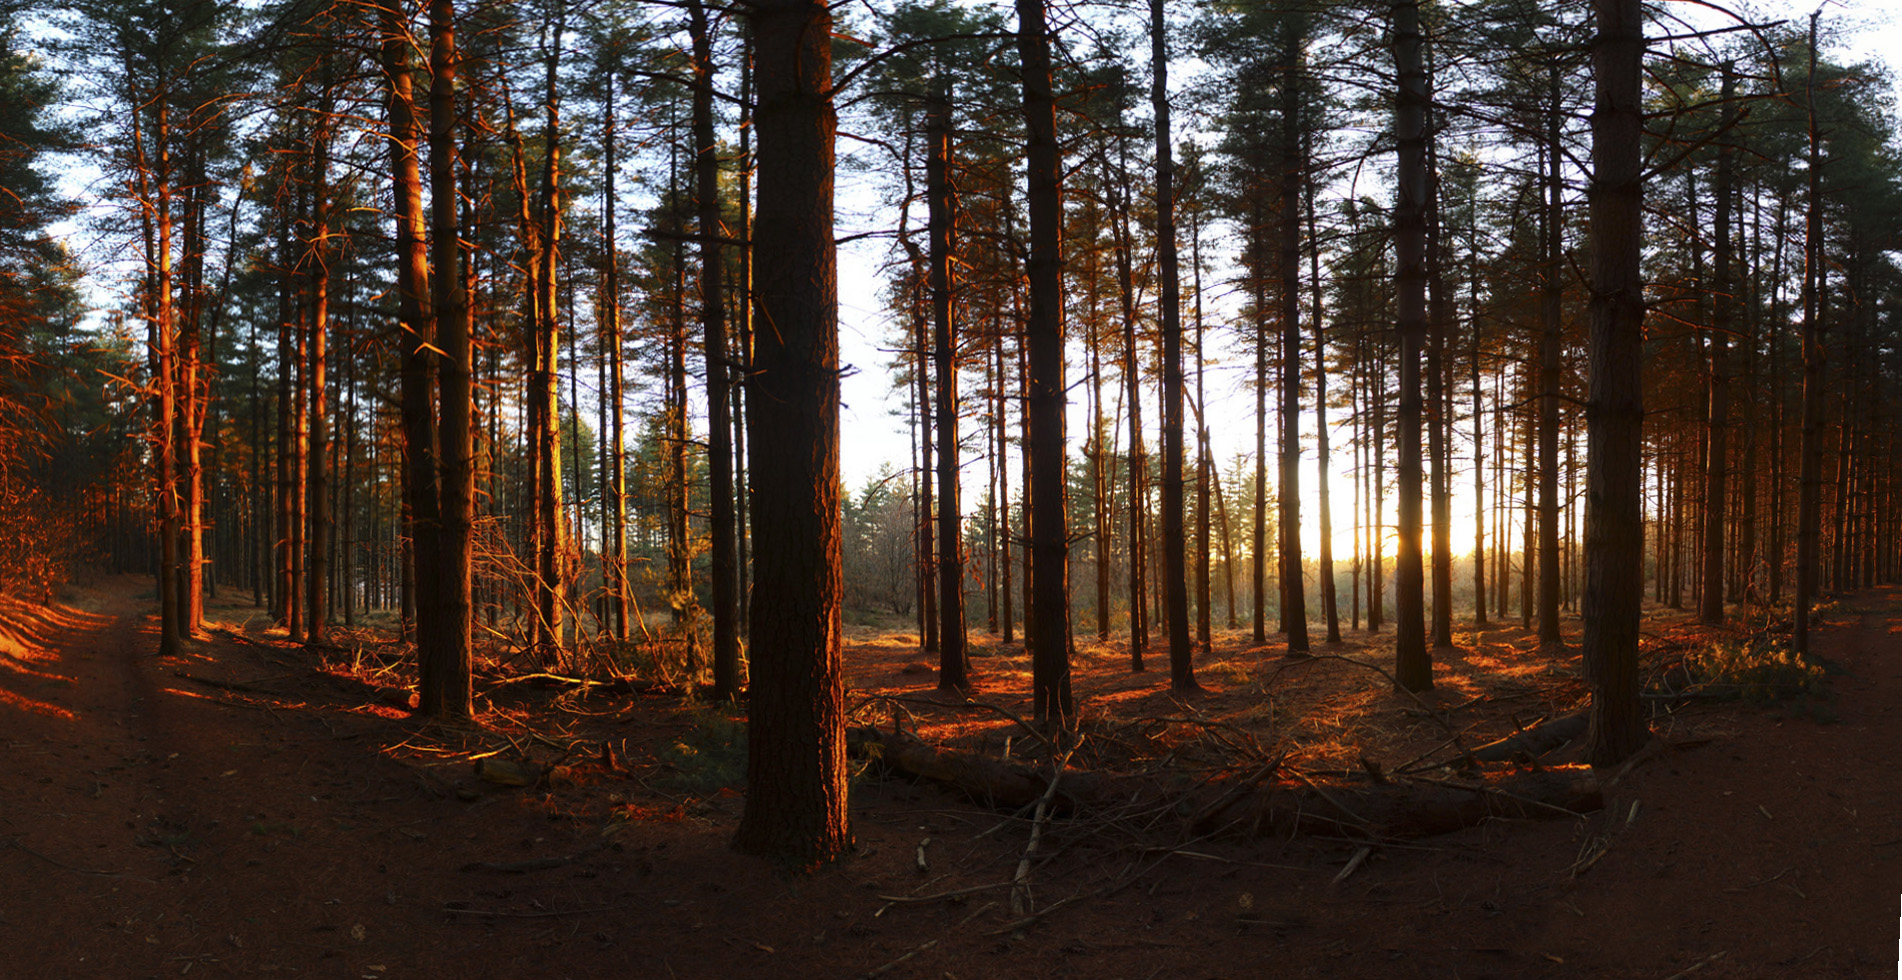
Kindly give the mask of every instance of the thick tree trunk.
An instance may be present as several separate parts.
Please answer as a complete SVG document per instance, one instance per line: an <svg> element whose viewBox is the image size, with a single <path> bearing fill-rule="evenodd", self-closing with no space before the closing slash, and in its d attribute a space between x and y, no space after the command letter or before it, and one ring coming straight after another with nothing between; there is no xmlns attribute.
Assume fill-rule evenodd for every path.
<svg viewBox="0 0 1902 980"><path fill-rule="evenodd" d="M1643 234L1642 107L1640 84L1645 44L1640 0L1593 0L1597 34L1592 45L1596 93L1592 121L1591 250L1593 261L1587 414L1588 458L1584 600L1582 605L1584 670L1592 696L1588 740L1590 762L1603 766L1622 762L1650 738L1639 695L1638 657L1643 533L1641 451L1643 426L1642 351L1645 308L1640 261Z"/></svg>
<svg viewBox="0 0 1902 980"><path fill-rule="evenodd" d="M836 254L833 233L834 139L837 124L832 102L830 9L822 0L762 0L750 7L756 48L757 115L760 156L753 295L760 321L773 326L756 334L748 400L771 410L748 412L758 574L752 603L747 797L735 839L737 849L805 866L831 860L849 851L841 646L841 530L839 500L839 403Z"/></svg>
<svg viewBox="0 0 1902 980"><path fill-rule="evenodd" d="M1026 324L1028 429L1027 464L1031 474L1029 526L1032 598L1025 630L1032 646L1033 698L1036 718L1067 728L1076 715L1070 684L1067 528L1065 498L1063 308L1061 286L1061 161L1056 129L1050 34L1043 0L1016 0L1027 143L1026 152L1030 246L1028 269L1030 308Z"/></svg>
<svg viewBox="0 0 1902 980"><path fill-rule="evenodd" d="M432 224L430 285L438 355L440 480L439 536L434 554L424 550L425 539L419 534L414 551L418 586L419 712L430 717L465 718L471 714L471 564L474 492L471 318L458 208L455 85L460 58L456 48L454 0L430 0L431 74L429 133Z"/></svg>
<svg viewBox="0 0 1902 980"><path fill-rule="evenodd" d="M156 254L147 254L149 308L152 312L153 368L157 407L155 429L158 437L157 488L160 544L158 583L160 602L159 656L178 656L186 627L182 598L178 589L179 541L181 527L180 500L177 492L178 426L176 327L173 295L171 154L170 149L171 130L166 102L162 99L157 102L151 140L154 146L149 172L142 144L137 148L141 198L151 198L157 239L147 238L148 248L156 247Z"/></svg>
<svg viewBox="0 0 1902 980"><path fill-rule="evenodd" d="M1395 62L1399 80L1396 128L1399 153L1395 214L1397 300L1400 344L1397 466L1398 470L1398 566L1396 578L1396 683L1405 690L1420 691L1432 688L1432 661L1427 645L1424 602L1424 569L1422 555L1422 390L1420 373L1427 323L1425 262L1429 181L1426 158L1426 113L1429 101L1417 0L1395 0L1392 10Z"/></svg>

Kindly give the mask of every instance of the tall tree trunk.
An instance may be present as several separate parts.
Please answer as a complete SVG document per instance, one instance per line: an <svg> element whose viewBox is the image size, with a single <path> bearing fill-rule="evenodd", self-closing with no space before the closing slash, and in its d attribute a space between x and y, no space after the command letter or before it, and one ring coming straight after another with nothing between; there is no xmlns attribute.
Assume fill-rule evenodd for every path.
<svg viewBox="0 0 1902 980"><path fill-rule="evenodd" d="M1328 401L1327 350L1323 318L1323 285L1320 262L1320 232L1316 215L1314 180L1304 180L1304 199L1310 244L1310 288L1314 339L1317 439L1317 478L1320 530L1318 574L1326 633L1326 643L1337 644L1341 642L1337 589L1333 552L1333 520L1331 508L1331 461ZM1305 155L1312 157L1311 148Z"/></svg>
<svg viewBox="0 0 1902 980"><path fill-rule="evenodd" d="M1730 63L1723 65L1718 160L1715 178L1715 239L1709 360L1708 396L1706 418L1707 444L1703 509L1704 523L1700 621L1716 625L1724 621L1725 578L1725 526L1727 495L1729 377L1727 348L1729 335L1734 329L1732 308L1732 181L1729 131L1734 123L1734 79Z"/></svg>
<svg viewBox="0 0 1902 980"><path fill-rule="evenodd" d="M936 509L935 473L936 462L934 425L935 417L929 381L928 353L929 343L928 335L929 325L923 303L923 290L919 288L913 301L915 327L913 361L917 385L916 401L920 444L918 479L920 493L919 514L914 528L917 554L918 585L921 621L921 649L928 653L939 652L941 645L939 631L941 623L938 617L937 548L934 534Z"/></svg>
<svg viewBox="0 0 1902 980"><path fill-rule="evenodd" d="M703 339L708 405L708 444L711 620L713 648L714 698L732 699L741 691L732 448L724 270L717 147L713 113L714 79L711 30L703 1L691 0L689 10L695 69L693 124L696 159L696 200L698 211Z"/></svg>
<svg viewBox="0 0 1902 980"><path fill-rule="evenodd" d="M1231 630L1238 628L1237 611L1238 607L1234 584L1235 554L1233 544L1232 528L1221 487L1219 469L1211 461L1210 470L1214 498L1221 530L1223 561L1223 573L1227 614L1227 628Z"/></svg>
<svg viewBox="0 0 1902 980"><path fill-rule="evenodd" d="M1011 553L1010 481L1009 476L1007 422L1008 400L1005 393L1008 389L1008 360L1005 355L1004 337L1000 334L996 351L997 402L998 488L997 508L998 512L999 546L996 560L998 564L1002 643L1012 643L1015 632Z"/></svg>
<svg viewBox="0 0 1902 980"><path fill-rule="evenodd" d="M1280 176L1279 315L1281 330L1280 482L1277 489L1281 626L1290 652L1309 651L1301 541L1299 458L1300 452L1301 333L1299 319L1301 296L1299 276L1302 187L1306 163L1301 154L1301 111L1298 87L1303 32L1298 25L1299 15L1283 16L1284 47L1281 58L1281 172Z"/></svg>
<svg viewBox="0 0 1902 980"><path fill-rule="evenodd" d="M1251 275L1254 298L1254 318L1255 465L1253 497L1251 569L1252 587L1253 641L1257 646L1266 643L1265 575L1267 552L1266 518L1267 508L1267 428L1268 348L1265 280L1266 246L1261 239L1265 216L1257 209L1249 232L1253 251Z"/></svg>
<svg viewBox="0 0 1902 980"><path fill-rule="evenodd" d="M327 404L327 367L330 312L329 181L331 110L327 83L324 104L313 138L312 200L310 253L310 335L307 368L309 434L306 484L308 535L306 643L319 644L327 638L328 589L330 570L329 542L332 522L329 502Z"/></svg>
<svg viewBox="0 0 1902 980"><path fill-rule="evenodd" d="M1539 374L1540 384L1537 473L1538 485L1538 633L1541 646L1554 647L1562 643L1560 623L1558 456L1562 294L1563 182L1561 172L1559 73L1556 62L1548 66L1548 97L1545 134L1546 190L1548 197L1544 210L1544 250L1542 276L1542 314Z"/></svg>
<svg viewBox="0 0 1902 980"><path fill-rule="evenodd" d="M1056 130L1050 31L1046 23L1045 0L1016 0L1027 143L1026 150L1030 250L1027 270L1031 302L1026 324L1028 441L1027 460L1031 473L1028 527L1032 557L1032 600L1026 632L1032 647L1034 716L1051 724L1068 727L1076 713L1070 685L1067 516L1065 510L1064 414L1066 401L1063 354L1064 333L1061 276L1061 162Z"/></svg>
<svg viewBox="0 0 1902 980"><path fill-rule="evenodd" d="M610 69L606 77L605 155L603 219L604 231L604 271L602 313L604 336L604 356L608 369L606 453L609 518L608 522L609 542L605 564L616 640L625 644L629 638L628 622L631 591L628 575L626 532L626 469L624 392L625 388L618 241L616 233L618 198L616 187L618 139L618 114L614 91L616 73Z"/></svg>
<svg viewBox="0 0 1902 980"><path fill-rule="evenodd" d="M1474 496L1474 547L1472 552L1474 592L1474 623L1480 627L1488 624L1488 612L1486 566L1486 518L1487 504L1485 474L1486 455L1485 450L1482 372L1483 327L1479 303L1479 262L1476 254L1472 261L1471 292L1471 323L1472 345L1470 351L1469 380L1472 388Z"/></svg>
<svg viewBox="0 0 1902 980"><path fill-rule="evenodd" d="M773 326L756 334L748 402L771 410L748 412L758 574L751 612L748 790L734 844L738 849L809 867L849 851L840 622L839 398L836 255L833 234L834 140L837 125L832 102L830 9L823 0L763 0L750 6L756 49L757 115L760 156L753 295L760 321Z"/></svg>
<svg viewBox="0 0 1902 980"><path fill-rule="evenodd" d="M206 476L202 459L203 435L209 404L209 389L206 371L204 260L207 243L205 228L208 182L204 175L203 150L195 146L187 155L186 209L182 261L184 309L174 312L177 326L178 420L181 430L177 445L183 533L180 583L181 629L187 637L202 630L207 583L205 578Z"/></svg>
<svg viewBox="0 0 1902 980"><path fill-rule="evenodd" d="M1427 170L1425 271L1428 296L1426 379L1428 482L1429 486L1432 596L1429 629L1431 647L1443 648L1452 646L1451 618L1450 467L1450 392L1446 342L1452 318L1447 300L1443 265L1444 244L1440 217L1437 122L1429 110L1426 148ZM1430 91L1433 84L1430 50L1426 81Z"/></svg>
<svg viewBox="0 0 1902 980"><path fill-rule="evenodd" d="M1737 530L1737 566L1732 573L1738 583L1732 594L1732 601L1755 603L1760 600L1758 569L1760 564L1756 526L1761 478L1758 470L1759 422L1762 417L1757 404L1760 396L1758 324L1762 308L1760 281L1761 265L1761 201L1757 195L1738 195L1741 204L1748 202L1751 209L1751 232L1746 255L1740 257L1745 266L1747 278L1743 290L1746 297L1743 336L1745 367L1742 433L1744 441L1740 471L1741 512Z"/></svg>
<svg viewBox="0 0 1902 980"><path fill-rule="evenodd" d="M1152 63L1151 101L1156 120L1156 216L1161 287L1159 296L1163 370L1161 509L1162 529L1162 592L1173 689L1179 692L1197 690L1188 612L1183 470L1184 425L1181 309L1175 211L1175 175L1167 84L1168 51L1164 0L1150 0Z"/></svg>
<svg viewBox="0 0 1902 980"><path fill-rule="evenodd" d="M1588 451L1586 530L1586 583L1582 607L1584 668L1591 695L1588 740L1589 761L1601 767L1620 763L1650 738L1639 695L1638 657L1643 533L1641 451L1643 426L1642 357L1644 302L1641 268L1643 180L1641 74L1645 44L1640 0L1593 0L1597 33L1592 46L1595 82L1590 215L1593 265L1587 413Z"/></svg>
<svg viewBox="0 0 1902 980"><path fill-rule="evenodd" d="M930 228L929 286L933 303L933 357L936 369L936 434L939 447L937 544L938 556L940 666L939 689L961 691L971 686L967 676L959 466L960 460L957 337L953 273L956 202L951 179L951 107L948 90L934 97L928 109L927 193Z"/></svg>
<svg viewBox="0 0 1902 980"><path fill-rule="evenodd" d="M172 249L171 130L166 100L156 100L150 163L136 129L134 134L141 199L151 200L157 241L148 238L148 287L151 291L148 308L152 311L153 370L157 407L155 430L158 436L158 507L160 544L158 587L160 599L159 656L176 656L180 652L185 626L177 575L181 524L180 503L177 491L177 394Z"/></svg>
<svg viewBox="0 0 1902 980"><path fill-rule="evenodd" d="M308 613L306 582L308 475L308 356L310 323L308 234L307 230L298 244L299 251L293 271L289 359L291 384L288 397L289 437L286 451L288 458L288 480L285 486L287 513L288 568L287 589L287 633L293 642L302 642ZM303 209L306 203L300 195L295 206L299 225L307 221Z"/></svg>
<svg viewBox="0 0 1902 980"><path fill-rule="evenodd" d="M438 354L440 483L439 521L441 529L434 555L424 550L426 540L419 534L415 546L418 610L419 712L430 717L465 718L471 714L471 609L474 484L472 413L472 327L458 207L455 84L460 58L456 48L454 0L430 0L430 61L432 77L429 126L432 235L429 283Z"/></svg>
<svg viewBox="0 0 1902 980"><path fill-rule="evenodd" d="M1089 236L1083 250L1084 303L1089 361L1091 426L1088 452L1091 472L1094 533L1096 633L1099 643L1109 642L1112 612L1110 591L1114 526L1113 513L1114 500L1109 443L1109 422L1103 410L1103 341L1099 299L1100 273L1094 237L1099 233L1100 225L1096 195L1086 195L1081 209Z"/></svg>
<svg viewBox="0 0 1902 980"><path fill-rule="evenodd" d="M740 114L738 194L740 239L745 243L739 250L736 364L743 378L750 370L753 342L751 291L753 287L753 174L756 161L751 147L754 78L753 37L750 30L743 30ZM745 384L736 384L731 391L733 409L736 549L735 578L737 629L749 629L751 568L749 560L750 494L748 486L746 436L748 396Z"/></svg>
<svg viewBox="0 0 1902 980"><path fill-rule="evenodd" d="M1810 656L1811 604L1817 596L1819 576L1820 486L1823 388L1826 353L1822 336L1820 291L1824 288L1821 183L1821 136L1815 111L1816 38L1820 11L1810 17L1809 44L1809 69L1805 87L1808 122L1808 163L1802 333L1803 371L1798 516L1798 544L1793 648L1799 656Z"/></svg>
<svg viewBox="0 0 1902 980"><path fill-rule="evenodd" d="M1196 365L1195 413L1197 434L1196 458L1197 462L1196 545L1197 640L1204 651L1212 651L1211 540L1211 486L1214 476L1206 411L1204 376L1206 367L1200 247L1200 208L1191 211L1190 233L1195 300L1194 308Z"/></svg>
<svg viewBox="0 0 1902 980"><path fill-rule="evenodd" d="M564 18L559 13L552 24L545 26L542 53L545 64L543 153L540 171L531 186L523 140L508 123L520 228L527 252L528 329L526 354L529 365L525 398L529 432L531 505L529 511L534 614L530 648L545 667L558 665L564 642L566 532L562 494L559 376L560 319L557 311L559 242L561 232L559 94L556 85ZM679 347L677 323L675 353Z"/></svg>
<svg viewBox="0 0 1902 980"><path fill-rule="evenodd" d="M1429 102L1417 0L1395 0L1392 11L1395 60L1399 81L1396 126L1399 156L1395 211L1397 305L1400 343L1397 467L1399 488L1395 683L1404 690L1420 691L1432 688L1432 660L1427 645L1424 602L1424 569L1421 551L1422 513L1422 413L1421 362L1427 330L1426 286L1427 215L1430 186L1426 156L1426 115Z"/></svg>
<svg viewBox="0 0 1902 980"><path fill-rule="evenodd" d="M1106 172L1106 179L1115 181L1117 206L1112 218L1122 319L1122 366L1129 432L1127 486L1128 591L1127 596L1130 619L1130 669L1144 671L1143 656L1149 642L1145 574L1148 562L1146 539L1148 528L1147 485L1148 462L1145 450L1142 416L1141 360L1136 331L1137 317L1133 263L1132 196L1122 182L1127 180L1127 146L1123 147L1124 165L1114 177Z"/></svg>

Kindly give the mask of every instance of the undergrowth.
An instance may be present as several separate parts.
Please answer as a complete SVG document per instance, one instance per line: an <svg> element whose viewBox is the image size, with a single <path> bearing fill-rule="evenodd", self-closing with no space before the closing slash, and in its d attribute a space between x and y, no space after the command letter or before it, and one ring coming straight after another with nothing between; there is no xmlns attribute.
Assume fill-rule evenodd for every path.
<svg viewBox="0 0 1902 980"><path fill-rule="evenodd" d="M743 719L718 711L706 710L693 713L693 727L660 752L660 760L673 771L662 782L671 791L697 795L708 795L722 788L736 788L744 783L747 765L747 727Z"/></svg>
<svg viewBox="0 0 1902 980"><path fill-rule="evenodd" d="M1686 657L1685 666L1695 687L1719 696L1736 698L1756 704L1791 702L1790 711L1795 716L1813 716L1819 721L1835 720L1828 703L1833 700L1826 678L1828 671L1823 663L1803 658L1790 649L1785 640L1760 636L1746 642L1716 641Z"/></svg>

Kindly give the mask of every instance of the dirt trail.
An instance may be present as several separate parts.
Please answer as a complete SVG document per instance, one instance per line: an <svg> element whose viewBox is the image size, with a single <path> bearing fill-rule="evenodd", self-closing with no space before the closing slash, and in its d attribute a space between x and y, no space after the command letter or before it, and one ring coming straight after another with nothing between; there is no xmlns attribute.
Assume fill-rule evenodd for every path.
<svg viewBox="0 0 1902 980"><path fill-rule="evenodd" d="M1837 670L1828 722L1741 703L1691 705L1667 721L1672 735L1713 741L1642 765L1588 822L1506 823L1377 851L1344 882L1329 884L1359 845L1324 841L1209 842L1161 862L1137 886L1070 906L1027 928L1011 929L986 892L961 901L890 905L880 895L953 890L1007 880L1024 846L1021 832L984 834L1000 817L930 788L866 780L853 788L860 855L811 877L787 875L727 850L739 799L716 791L677 807L662 790L656 757L703 715L659 698L606 706L592 728L620 738L626 768L552 787L487 787L473 777L466 750L498 735L425 728L377 702L376 691L314 670L315 656L266 636L214 635L177 659L155 658L149 579L117 578L75 592L74 606L48 611L0 600L0 978L258 976L374 978L587 977L858 977L897 960L881 977L1398 977L1730 978L1887 977L1902 879L1902 730L1902 595L1890 588L1850 596L1819 642ZM1041 903L1082 891L1131 859L1058 822L1044 844L1057 857L1034 871ZM913 867L923 837L932 837L930 876ZM462 869L474 862L535 868L521 874Z"/></svg>

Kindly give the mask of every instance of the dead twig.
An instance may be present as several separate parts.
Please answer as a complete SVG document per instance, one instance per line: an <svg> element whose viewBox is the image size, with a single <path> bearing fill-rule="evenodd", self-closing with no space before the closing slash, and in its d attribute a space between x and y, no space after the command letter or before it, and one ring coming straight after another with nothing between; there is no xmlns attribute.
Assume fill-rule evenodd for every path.
<svg viewBox="0 0 1902 980"><path fill-rule="evenodd" d="M1667 980L1680 980L1694 973L1713 962L1727 955L1727 951L1719 951L1664 979Z"/></svg>
<svg viewBox="0 0 1902 980"><path fill-rule="evenodd" d="M1343 804L1324 788L1312 780L1305 774L1297 770L1289 770L1295 777L1317 793L1320 797L1349 818L1362 828L1371 830L1373 824Z"/></svg>
<svg viewBox="0 0 1902 980"><path fill-rule="evenodd" d="M886 973L917 956L918 954L938 945L940 939L932 939L918 946L885 964L865 974L867 980L881 976Z"/></svg>
<svg viewBox="0 0 1902 980"><path fill-rule="evenodd" d="M1357 850L1340 872L1330 881L1330 886L1338 886L1354 873L1365 861L1371 853L1371 847L1363 846Z"/></svg>
<svg viewBox="0 0 1902 980"><path fill-rule="evenodd" d="M1015 882L998 882L989 884L956 889L922 896L901 896L881 895L877 896L879 900L894 904L919 904L955 898L997 889L1012 887Z"/></svg>
<svg viewBox="0 0 1902 980"><path fill-rule="evenodd" d="M543 918L593 914L622 910L630 907L624 904L620 905L568 910L515 911L472 909L458 908L446 905L441 908L444 913L497 917L518 918Z"/></svg>
<svg viewBox="0 0 1902 980"><path fill-rule="evenodd" d="M1012 883L1011 906L1012 914L1023 915L1029 908L1029 878L1030 864L1039 844L1050 813L1050 805L1054 798L1062 775L1071 757L1081 743L1081 739L1053 761L1051 778L1042 797L1038 802L1027 847L1018 864Z"/></svg>

